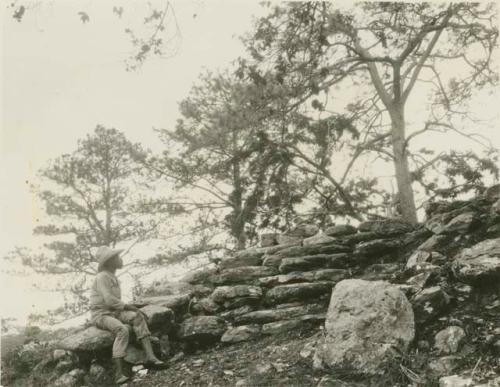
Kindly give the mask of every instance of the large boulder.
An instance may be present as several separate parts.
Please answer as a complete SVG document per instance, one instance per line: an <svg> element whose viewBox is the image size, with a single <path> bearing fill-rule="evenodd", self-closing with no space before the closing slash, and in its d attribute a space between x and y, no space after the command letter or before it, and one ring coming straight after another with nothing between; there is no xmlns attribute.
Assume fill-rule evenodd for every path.
<svg viewBox="0 0 500 387"><path fill-rule="evenodd" d="M82 352L91 351L96 352L104 350L111 347L115 337L108 331L102 330L95 327L91 326L67 337L57 343L57 347L63 349L76 352Z"/></svg>
<svg viewBox="0 0 500 387"><path fill-rule="evenodd" d="M499 281L500 275L500 238L485 240L469 248L463 250L456 255L452 267L453 272L458 279L466 283L475 284L485 280Z"/></svg>
<svg viewBox="0 0 500 387"><path fill-rule="evenodd" d="M396 287L386 282L380 281L367 281L355 279L349 279L340 282L336 285L332 294L325 325L326 335L320 342L316 350L314 363L317 368L326 367L333 370L349 368L353 373L372 375L382 373L387 362L393 361L396 353L405 353L415 334L414 317L412 308L405 295Z"/></svg>
<svg viewBox="0 0 500 387"><path fill-rule="evenodd" d="M331 292L332 287L332 282L326 282L304 283L300 283L277 286L267 291L264 298L264 302L268 305L273 305L288 302L304 300L311 298L315 298Z"/></svg>
<svg viewBox="0 0 500 387"><path fill-rule="evenodd" d="M186 319L182 322L179 329L178 334L179 339L191 342L196 342L203 344L218 341L227 329L227 325L224 319L214 316L197 316Z"/></svg>
<svg viewBox="0 0 500 387"><path fill-rule="evenodd" d="M322 254L282 259L279 269L279 273L288 273L298 271L303 271L312 270L320 268L330 268L341 269L347 267L349 260L349 255L344 253L340 253L336 254Z"/></svg>
<svg viewBox="0 0 500 387"><path fill-rule="evenodd" d="M372 232L377 234L382 237L392 236L407 233L413 230L414 227L409 223L398 219L387 219L383 220L366 221L360 224L358 228L360 232Z"/></svg>
<svg viewBox="0 0 500 387"><path fill-rule="evenodd" d="M278 270L272 267L266 266L243 266L241 267L233 268L224 270L220 273L214 275L210 277L209 281L215 285L243 284L252 283L257 279L261 277L271 276L277 274Z"/></svg>

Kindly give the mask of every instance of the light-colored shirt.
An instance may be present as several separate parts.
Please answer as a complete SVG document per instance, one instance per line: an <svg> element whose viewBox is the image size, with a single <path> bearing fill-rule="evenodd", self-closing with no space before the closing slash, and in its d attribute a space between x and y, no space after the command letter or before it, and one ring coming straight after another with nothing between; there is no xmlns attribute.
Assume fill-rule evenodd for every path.
<svg viewBox="0 0 500 387"><path fill-rule="evenodd" d="M119 282L116 276L111 272L104 270L97 274L90 291L90 306L92 317L94 318L98 316L113 314L114 312L123 310L125 305L121 300L121 291Z"/></svg>

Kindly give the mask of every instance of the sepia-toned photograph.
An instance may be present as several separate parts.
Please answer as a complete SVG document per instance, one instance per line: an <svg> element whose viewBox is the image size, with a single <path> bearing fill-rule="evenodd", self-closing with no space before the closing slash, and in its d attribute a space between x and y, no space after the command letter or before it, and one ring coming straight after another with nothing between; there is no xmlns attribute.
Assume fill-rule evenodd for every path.
<svg viewBox="0 0 500 387"><path fill-rule="evenodd" d="M388 1L126 0L5 0L0 3L1 27L0 60L0 246L1 386L20 387L203 387L500 387L500 107L499 2Z"/></svg>

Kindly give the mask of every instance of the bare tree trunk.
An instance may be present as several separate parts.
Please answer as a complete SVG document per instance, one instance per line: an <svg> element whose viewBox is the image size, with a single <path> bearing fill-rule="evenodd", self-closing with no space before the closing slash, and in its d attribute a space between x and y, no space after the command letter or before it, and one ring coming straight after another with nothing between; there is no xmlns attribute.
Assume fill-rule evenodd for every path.
<svg viewBox="0 0 500 387"><path fill-rule="evenodd" d="M400 104L394 104L389 110L392 126L392 141L394 157L395 174L398 188L399 200L403 219L414 224L418 222L412 186L412 180L408 165L408 159L406 150L405 131L404 106Z"/></svg>

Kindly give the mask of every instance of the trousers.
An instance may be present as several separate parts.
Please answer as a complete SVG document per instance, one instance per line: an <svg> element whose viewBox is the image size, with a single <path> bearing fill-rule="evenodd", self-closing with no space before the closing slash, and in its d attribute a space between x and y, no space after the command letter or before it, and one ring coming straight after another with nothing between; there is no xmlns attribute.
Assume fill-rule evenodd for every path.
<svg viewBox="0 0 500 387"><path fill-rule="evenodd" d="M151 335L145 318L143 314L132 311L120 311L111 315L107 314L93 317L93 322L96 327L112 332L115 336L115 338L112 349L112 358L121 358L125 357L126 351L129 341L129 330L126 324L131 325L138 340Z"/></svg>

